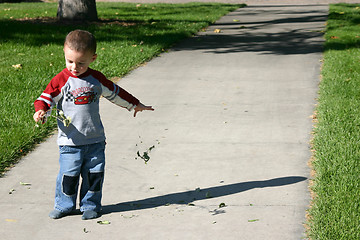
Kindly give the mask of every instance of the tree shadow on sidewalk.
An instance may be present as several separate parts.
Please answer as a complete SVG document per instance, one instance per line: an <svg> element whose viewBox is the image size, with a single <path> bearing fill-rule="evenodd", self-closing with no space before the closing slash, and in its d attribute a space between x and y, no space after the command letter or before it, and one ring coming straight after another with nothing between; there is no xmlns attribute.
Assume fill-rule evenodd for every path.
<svg viewBox="0 0 360 240"><path fill-rule="evenodd" d="M251 181L232 184L221 186L211 187L203 189L197 189L195 190L168 194L161 196L153 197L140 200L125 202L109 205L103 206L102 215L119 212L124 212L134 210L148 209L171 204L177 204L186 205L196 201L202 200L210 198L216 198L239 193L258 188L262 188L275 187L289 185L307 180L307 177L297 176L290 176L288 177L274 178L274 179L259 181Z"/></svg>
<svg viewBox="0 0 360 240"><path fill-rule="evenodd" d="M194 38L188 39L177 46L173 49L174 51L195 50L203 50L204 53L215 53L219 54L249 52L258 52L261 54L273 54L282 55L319 53L323 51L323 46L324 42L323 37L325 28L324 24L327 18L327 12L322 9L311 9L309 8L299 9L295 6L288 5L288 6L277 6L274 10L270 6L266 6L261 10L245 12L247 8L240 9L232 13L230 18L225 18L217 22L210 27L208 31L199 34ZM266 14L273 17L273 19L269 18L262 19L261 14ZM217 34L214 29L221 29ZM292 9L296 7L296 10ZM283 9L278 8L283 7Z"/></svg>

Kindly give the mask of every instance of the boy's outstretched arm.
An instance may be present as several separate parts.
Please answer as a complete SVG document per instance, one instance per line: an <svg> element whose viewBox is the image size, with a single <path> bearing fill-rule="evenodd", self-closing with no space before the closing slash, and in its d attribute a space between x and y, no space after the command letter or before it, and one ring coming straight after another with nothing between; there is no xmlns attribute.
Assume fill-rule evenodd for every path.
<svg viewBox="0 0 360 240"><path fill-rule="evenodd" d="M155 110L151 107L153 106L146 106L141 103L139 103L134 109L134 117L136 117L137 112L140 112L146 110L154 111Z"/></svg>

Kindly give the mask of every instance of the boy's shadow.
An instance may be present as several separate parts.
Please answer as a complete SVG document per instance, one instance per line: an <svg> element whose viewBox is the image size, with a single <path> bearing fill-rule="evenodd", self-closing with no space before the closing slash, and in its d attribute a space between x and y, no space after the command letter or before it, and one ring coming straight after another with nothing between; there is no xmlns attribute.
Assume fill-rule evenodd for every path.
<svg viewBox="0 0 360 240"><path fill-rule="evenodd" d="M291 176L287 177L284 177L261 181L254 181L244 182L226 185L188 191L168 194L160 196L148 198L140 200L125 202L109 205L103 206L102 214L108 214L116 212L122 212L134 210L138 210L158 207L160 206L172 204L181 204L186 205L191 203L195 201L225 196L234 194L257 188L275 187L293 184L304 181L308 178L305 177L297 176Z"/></svg>

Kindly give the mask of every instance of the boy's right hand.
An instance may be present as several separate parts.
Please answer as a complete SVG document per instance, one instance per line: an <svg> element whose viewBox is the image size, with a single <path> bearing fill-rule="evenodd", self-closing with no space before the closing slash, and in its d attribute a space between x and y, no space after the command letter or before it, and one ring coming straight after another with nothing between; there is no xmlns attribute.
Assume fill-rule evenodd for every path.
<svg viewBox="0 0 360 240"><path fill-rule="evenodd" d="M41 120L41 123L44 123L45 111L43 110L39 110L33 115L33 119L36 121L34 122L37 122Z"/></svg>

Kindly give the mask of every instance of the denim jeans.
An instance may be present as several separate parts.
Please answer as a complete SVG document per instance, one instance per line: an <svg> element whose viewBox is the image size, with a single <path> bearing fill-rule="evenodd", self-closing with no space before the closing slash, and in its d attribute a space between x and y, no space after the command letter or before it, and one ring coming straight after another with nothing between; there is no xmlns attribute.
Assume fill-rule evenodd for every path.
<svg viewBox="0 0 360 240"><path fill-rule="evenodd" d="M92 210L98 212L101 210L102 187L104 178L105 158L105 142L100 143L97 143L88 145L74 146L59 146L60 156L59 160L60 166L60 170L56 182L55 209L67 214L76 208L76 201L78 193L79 182L80 174L82 178L80 193L80 210L83 212L87 210Z"/></svg>

